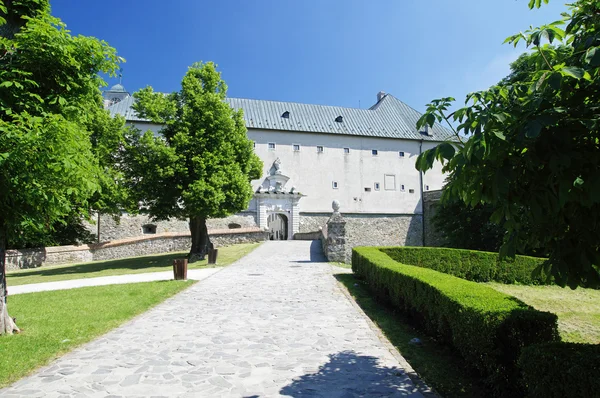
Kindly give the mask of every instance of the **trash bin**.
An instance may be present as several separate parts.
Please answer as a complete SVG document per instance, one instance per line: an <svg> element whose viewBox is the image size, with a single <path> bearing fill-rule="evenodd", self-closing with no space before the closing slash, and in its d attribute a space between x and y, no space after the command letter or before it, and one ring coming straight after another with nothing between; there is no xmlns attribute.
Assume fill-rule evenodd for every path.
<svg viewBox="0 0 600 398"><path fill-rule="evenodd" d="M185 259L176 259L173 261L173 265L174 279L177 280L187 280L188 259L184 258Z"/></svg>
<svg viewBox="0 0 600 398"><path fill-rule="evenodd" d="M216 264L217 262L218 249L209 249L208 254L208 264Z"/></svg>

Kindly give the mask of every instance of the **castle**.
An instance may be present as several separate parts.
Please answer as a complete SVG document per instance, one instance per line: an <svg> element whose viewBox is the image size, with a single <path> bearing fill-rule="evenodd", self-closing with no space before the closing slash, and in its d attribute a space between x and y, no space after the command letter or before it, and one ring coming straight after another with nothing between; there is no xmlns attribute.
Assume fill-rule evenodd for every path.
<svg viewBox="0 0 600 398"><path fill-rule="evenodd" d="M390 94L380 92L374 105L367 109L362 109L262 100L234 98L226 99L232 108L243 110L249 139L253 141L255 151L264 163L263 177L252 182L254 197L245 211L225 219L210 220L208 229L239 228L256 226L270 230L270 239L281 240L311 238L325 223L331 214L331 204L333 200L339 201L342 213L346 219L351 245L422 245L424 240L423 197L426 192L441 189L445 178L439 164L425 174L415 170L415 160L420 153L452 138L452 132L438 125L418 132L416 124L421 114ZM124 215L119 225L107 217L100 220L98 230L101 241L145 234L187 231L187 222L175 220L155 223L143 216L131 217ZM105 105L112 115L122 115L128 123L143 131L151 130L158 135L162 127L139 117L132 108L135 99L118 83L104 92Z"/></svg>

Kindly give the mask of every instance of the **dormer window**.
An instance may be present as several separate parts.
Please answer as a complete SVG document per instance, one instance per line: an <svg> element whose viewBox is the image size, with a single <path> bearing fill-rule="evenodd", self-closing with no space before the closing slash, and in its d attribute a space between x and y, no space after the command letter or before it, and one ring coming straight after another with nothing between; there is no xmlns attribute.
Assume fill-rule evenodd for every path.
<svg viewBox="0 0 600 398"><path fill-rule="evenodd" d="M337 116L339 117L336 117L335 121L339 123L342 123L343 121L343 117L341 116Z"/></svg>
<svg viewBox="0 0 600 398"><path fill-rule="evenodd" d="M283 118L289 119L290 113L289 111L285 111L281 116Z"/></svg>

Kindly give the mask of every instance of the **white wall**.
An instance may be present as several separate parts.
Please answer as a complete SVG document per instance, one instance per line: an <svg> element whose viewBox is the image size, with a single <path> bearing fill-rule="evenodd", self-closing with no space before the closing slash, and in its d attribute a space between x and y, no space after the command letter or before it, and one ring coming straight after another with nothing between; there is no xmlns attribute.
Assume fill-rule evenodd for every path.
<svg viewBox="0 0 600 398"><path fill-rule="evenodd" d="M127 122L127 125L129 125L133 126L138 129L143 133L144 133L149 130L151 130L155 136L158 136L160 131L163 127L163 125L145 122L141 122L137 121L135 122Z"/></svg>
<svg viewBox="0 0 600 398"><path fill-rule="evenodd" d="M375 213L406 214L421 213L419 174L414 165L419 152L419 141L326 134L249 129L248 137L255 142L255 152L264 162L263 178L252 182L255 190L259 187L268 174L274 160L280 157L282 173L290 177L286 188L296 187L298 191L307 196L299 201L301 212L331 212L331 202L335 199L340 201L342 212L355 213ZM441 189L444 178L439 164L424 175L424 187L428 186L430 190ZM385 175L390 175L395 181L395 187L385 187ZM436 143L423 143L423 150L433 147ZM275 151L267 148L270 142L276 143ZM300 152L293 151L293 144L300 144ZM317 153L317 146L324 146L324 153ZM338 188L334 189L332 185L334 181L338 183ZM379 191L374 188L377 181L380 185ZM372 155L373 148L378 151L377 156ZM344 154L344 148L349 148L350 153ZM399 156L400 151L404 151L404 157ZM365 188L371 188L371 192L365 192ZM405 189L401 191L401 184Z"/></svg>
<svg viewBox="0 0 600 398"><path fill-rule="evenodd" d="M419 152L419 141L384 138L252 129L248 129L248 136L255 144L255 151L264 163L263 178L253 181L254 192L262 184L276 158L280 157L282 173L291 177L285 188L296 187L298 191L307 196L299 201L300 212L331 212L331 203L334 199L340 201L342 213L406 214L422 213L418 172L415 168L415 162ZM445 178L441 170L441 164L437 163L432 170L425 173L423 177L423 189L436 190L441 189ZM157 135L162 126L150 123L136 122L135 126L144 132L151 129ZM386 189L385 175L393 176L395 183L394 189ZM423 142L422 150L433 148L438 143L432 142ZM253 199L248 210L256 212L256 203ZM276 144L275 150L269 150L267 145L271 142ZM300 152L293 151L293 144L300 144ZM324 146L324 153L317 153L317 146ZM379 190L374 189L376 181L381 185ZM377 157L372 155L373 148L378 151ZM338 183L338 188L334 189L332 185L334 181ZM349 148L350 153L344 154L344 148ZM404 157L399 156L400 151L404 151ZM371 192L366 192L364 188L371 188ZM400 189L404 184L404 192Z"/></svg>

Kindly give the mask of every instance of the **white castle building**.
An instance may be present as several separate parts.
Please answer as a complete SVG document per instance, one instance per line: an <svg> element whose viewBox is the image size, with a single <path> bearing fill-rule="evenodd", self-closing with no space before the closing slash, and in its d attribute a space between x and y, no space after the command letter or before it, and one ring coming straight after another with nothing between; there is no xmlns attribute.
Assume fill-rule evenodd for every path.
<svg viewBox="0 0 600 398"><path fill-rule="evenodd" d="M374 105L367 109L362 109L262 100L231 98L226 99L232 108L243 110L249 139L253 141L256 153L264 163L263 177L252 182L255 195L246 211L223 220L212 220L208 228L217 228L257 226L270 229L272 239L290 239L308 237L324 225L331 213L331 202L338 199L351 236L355 236L356 244L399 244L421 245L424 239L423 224L423 195L425 191L441 189L444 181L440 164L424 174L415 169L415 160L420 153L452 137L452 132L436 124L433 128L422 131L416 130L416 123L421 114L390 94L380 92ZM132 217L122 221L121 226L108 226L106 230L99 228L102 240L171 230L186 230L186 222L151 223L143 217ZM119 84L104 92L106 106L113 115L119 114L142 131L151 130L158 134L162 127L138 117L132 107L134 98Z"/></svg>

